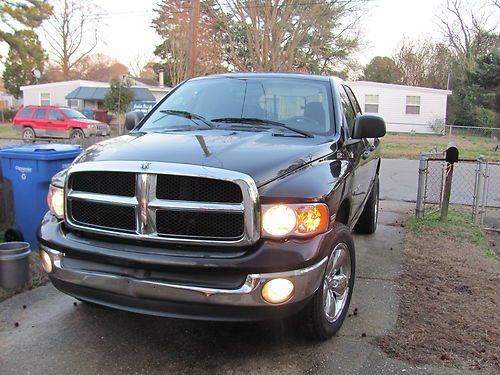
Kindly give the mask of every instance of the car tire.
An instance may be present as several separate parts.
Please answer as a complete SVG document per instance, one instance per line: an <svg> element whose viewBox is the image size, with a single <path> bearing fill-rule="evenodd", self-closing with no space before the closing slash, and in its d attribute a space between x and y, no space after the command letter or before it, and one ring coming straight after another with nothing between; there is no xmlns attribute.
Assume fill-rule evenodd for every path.
<svg viewBox="0 0 500 375"><path fill-rule="evenodd" d="M375 232L377 227L378 219L379 195L379 178L377 174L371 192L368 198L362 213L354 227L354 231L360 234L371 234Z"/></svg>
<svg viewBox="0 0 500 375"><path fill-rule="evenodd" d="M82 130L78 129L73 129L70 133L70 139L75 140L85 139L85 135Z"/></svg>
<svg viewBox="0 0 500 375"><path fill-rule="evenodd" d="M296 324L305 336L317 340L325 340L330 338L335 335L342 325L348 311L354 285L355 273L355 251L353 238L348 228L343 224L335 222L332 235L333 235L332 250L320 286L306 306L297 316Z"/></svg>
<svg viewBox="0 0 500 375"><path fill-rule="evenodd" d="M34 142L36 137L36 133L34 131L31 127L25 127L22 132L22 137L25 143L32 143Z"/></svg>

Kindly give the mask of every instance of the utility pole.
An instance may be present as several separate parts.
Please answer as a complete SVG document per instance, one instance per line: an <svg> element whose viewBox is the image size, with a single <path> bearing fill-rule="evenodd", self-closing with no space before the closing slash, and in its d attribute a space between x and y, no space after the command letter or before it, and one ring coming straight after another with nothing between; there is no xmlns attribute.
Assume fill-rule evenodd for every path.
<svg viewBox="0 0 500 375"><path fill-rule="evenodd" d="M188 65L187 77L189 78L194 76L196 70L197 50L198 32L199 28L200 8L200 0L192 0L192 3L190 15L190 25L189 42Z"/></svg>

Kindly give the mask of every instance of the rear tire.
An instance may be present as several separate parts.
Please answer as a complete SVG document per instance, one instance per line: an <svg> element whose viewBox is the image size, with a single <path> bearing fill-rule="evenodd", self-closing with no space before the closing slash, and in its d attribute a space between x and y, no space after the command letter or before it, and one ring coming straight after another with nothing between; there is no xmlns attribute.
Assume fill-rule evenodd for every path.
<svg viewBox="0 0 500 375"><path fill-rule="evenodd" d="M354 227L354 231L360 234L371 234L375 232L377 227L378 219L379 195L379 178L377 174L369 197L366 203L362 213Z"/></svg>
<svg viewBox="0 0 500 375"><path fill-rule="evenodd" d="M36 136L35 132L34 131L31 127L25 127L22 132L22 137L25 143L34 143Z"/></svg>
<svg viewBox="0 0 500 375"><path fill-rule="evenodd" d="M328 260L327 267L320 286L308 304L297 316L297 322L304 335L316 340L326 340L333 336L340 329L347 314L354 286L355 272L355 251L353 239L348 228L343 224L337 222L334 224L333 233L334 238L331 253Z"/></svg>

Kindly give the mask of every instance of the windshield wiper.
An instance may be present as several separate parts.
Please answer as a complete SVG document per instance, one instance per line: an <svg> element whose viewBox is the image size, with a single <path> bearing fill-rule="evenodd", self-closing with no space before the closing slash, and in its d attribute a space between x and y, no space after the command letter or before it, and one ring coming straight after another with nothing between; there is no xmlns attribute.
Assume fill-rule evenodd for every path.
<svg viewBox="0 0 500 375"><path fill-rule="evenodd" d="M283 123L275 121L256 118L240 118L234 117L236 118L227 117L229 118L218 118L209 120L212 122L231 123L254 124L265 124L277 127L281 127L301 135L309 138L313 138L313 136L307 132L290 127Z"/></svg>
<svg viewBox="0 0 500 375"><path fill-rule="evenodd" d="M199 124L193 120L198 120L202 122L210 128L212 128L213 124L208 120L202 116L186 111L185 111L165 109L158 111L161 113L178 116L186 118L190 120L196 124Z"/></svg>

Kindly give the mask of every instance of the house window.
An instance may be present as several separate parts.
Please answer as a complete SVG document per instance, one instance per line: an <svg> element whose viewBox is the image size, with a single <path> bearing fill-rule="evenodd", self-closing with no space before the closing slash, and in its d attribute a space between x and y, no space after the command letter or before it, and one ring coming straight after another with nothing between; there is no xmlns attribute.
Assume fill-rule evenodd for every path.
<svg viewBox="0 0 500 375"><path fill-rule="evenodd" d="M78 99L68 99L67 102L68 107L73 108L78 108L79 103Z"/></svg>
<svg viewBox="0 0 500 375"><path fill-rule="evenodd" d="M406 114L419 115L420 113L420 96L406 96Z"/></svg>
<svg viewBox="0 0 500 375"><path fill-rule="evenodd" d="M368 113L378 113L379 109L379 95L368 94L366 95L365 96L365 112Z"/></svg>
<svg viewBox="0 0 500 375"><path fill-rule="evenodd" d="M50 106L50 93L40 93L40 105L43 106Z"/></svg>

